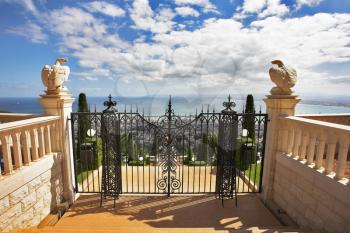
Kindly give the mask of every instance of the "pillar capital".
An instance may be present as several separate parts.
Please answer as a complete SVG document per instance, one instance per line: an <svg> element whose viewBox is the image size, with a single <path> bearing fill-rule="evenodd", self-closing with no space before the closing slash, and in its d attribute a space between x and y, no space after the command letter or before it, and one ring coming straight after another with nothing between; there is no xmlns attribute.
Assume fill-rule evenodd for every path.
<svg viewBox="0 0 350 233"><path fill-rule="evenodd" d="M265 102L266 106L267 113L269 114L269 118L276 116L274 115L283 116L291 116L295 115L295 109L296 105L300 102L300 99L295 95L268 95L262 100Z"/></svg>

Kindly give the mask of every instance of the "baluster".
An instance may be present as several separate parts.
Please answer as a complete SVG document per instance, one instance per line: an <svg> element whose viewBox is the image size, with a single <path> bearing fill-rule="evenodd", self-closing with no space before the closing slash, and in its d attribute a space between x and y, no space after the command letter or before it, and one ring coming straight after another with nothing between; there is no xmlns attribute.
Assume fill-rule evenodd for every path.
<svg viewBox="0 0 350 233"><path fill-rule="evenodd" d="M325 140L326 142L325 132L323 131L319 134L321 134L318 145L317 146L316 154L315 167L317 169L321 168L322 166L323 159L324 155L325 147Z"/></svg>
<svg viewBox="0 0 350 233"><path fill-rule="evenodd" d="M26 130L21 133L21 144L23 147L23 161L24 165L29 165L30 161L31 163L30 150L30 139L29 132L27 132Z"/></svg>
<svg viewBox="0 0 350 233"><path fill-rule="evenodd" d="M8 135L2 135L0 138L2 145L2 150L4 169L4 173L7 174L11 174L13 170L12 159L11 155L10 142L10 136Z"/></svg>
<svg viewBox="0 0 350 233"><path fill-rule="evenodd" d="M291 129L290 129L288 134L288 138L287 153L290 155L292 155L294 142L294 136L295 132L292 126Z"/></svg>
<svg viewBox="0 0 350 233"><path fill-rule="evenodd" d="M293 154L294 156L292 157L296 158L299 157L299 148L301 143L302 131L299 129L297 129L294 135L295 136L294 141Z"/></svg>
<svg viewBox="0 0 350 233"><path fill-rule="evenodd" d="M32 155L32 159L33 161L37 161L38 159L38 144L36 135L37 133L37 131L34 127L32 130L31 128L30 135L31 143Z"/></svg>
<svg viewBox="0 0 350 233"><path fill-rule="evenodd" d="M288 140L288 133L289 135L288 129L284 129L282 132L282 152L287 152Z"/></svg>
<svg viewBox="0 0 350 233"><path fill-rule="evenodd" d="M21 169L22 165L22 159L21 146L21 142L20 138L21 134L20 132L16 132L11 135L12 139L13 147L13 153L14 165L15 169Z"/></svg>
<svg viewBox="0 0 350 233"><path fill-rule="evenodd" d="M51 132L51 136L52 150L55 152L61 151L59 150L61 149L59 145L60 145L60 143L59 138L60 140L59 132L59 128L58 130L59 125L59 121L57 119L53 125Z"/></svg>
<svg viewBox="0 0 350 233"><path fill-rule="evenodd" d="M280 153L283 149L282 143L283 144L282 140L283 130L281 129L278 130L277 139L278 143L277 144L277 148L279 152L280 150Z"/></svg>
<svg viewBox="0 0 350 233"><path fill-rule="evenodd" d="M308 145L307 156L307 164L310 165L314 162L315 151L316 141L316 136L314 135L312 135L310 139L310 141Z"/></svg>
<svg viewBox="0 0 350 233"><path fill-rule="evenodd" d="M38 129L38 133L39 149L39 157L42 158L45 154L45 147L44 143L45 145L44 136L44 127L40 126Z"/></svg>
<svg viewBox="0 0 350 233"><path fill-rule="evenodd" d="M333 172L334 160L336 146L336 142L334 141L333 141L327 144L327 150L326 161L325 170L327 174L331 174L329 173Z"/></svg>
<svg viewBox="0 0 350 233"><path fill-rule="evenodd" d="M340 142L338 158L337 162L336 173L336 177L337 179L341 179L344 178L345 171L347 164L347 158L349 147L349 143L348 138L347 140L345 136Z"/></svg>
<svg viewBox="0 0 350 233"><path fill-rule="evenodd" d="M48 125L46 126L45 127L45 150L46 154L51 154L52 151L51 146L51 138L50 134L51 136L50 127L52 126Z"/></svg>
<svg viewBox="0 0 350 233"><path fill-rule="evenodd" d="M305 159L306 157L306 153L309 140L309 133L307 132L305 132L302 137L301 147L300 152L299 160L301 161Z"/></svg>

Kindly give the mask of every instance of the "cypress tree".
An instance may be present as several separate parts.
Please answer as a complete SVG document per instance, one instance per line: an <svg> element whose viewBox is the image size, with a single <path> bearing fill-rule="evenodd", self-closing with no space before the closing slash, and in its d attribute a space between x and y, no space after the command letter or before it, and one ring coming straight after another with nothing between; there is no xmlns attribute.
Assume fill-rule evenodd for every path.
<svg viewBox="0 0 350 233"><path fill-rule="evenodd" d="M242 124L243 128L248 130L248 137L255 141L255 118L254 114L255 110L254 103L254 99L253 95L249 94L246 99L245 113L244 118Z"/></svg>
<svg viewBox="0 0 350 233"><path fill-rule="evenodd" d="M134 141L131 133L128 134L128 140L127 138L128 142L127 149L128 161L133 161L137 160L136 149L136 143Z"/></svg>
<svg viewBox="0 0 350 233"><path fill-rule="evenodd" d="M89 120L87 115L79 115L79 135L81 143L83 143L85 138L87 137L87 132L90 128L90 125ZM87 100L85 93L81 93L79 94L78 103L78 112L89 112L89 110Z"/></svg>
<svg viewBox="0 0 350 233"><path fill-rule="evenodd" d="M208 134L204 133L202 135L202 141L199 145L198 152L198 156L197 160L202 161L207 161L208 159Z"/></svg>

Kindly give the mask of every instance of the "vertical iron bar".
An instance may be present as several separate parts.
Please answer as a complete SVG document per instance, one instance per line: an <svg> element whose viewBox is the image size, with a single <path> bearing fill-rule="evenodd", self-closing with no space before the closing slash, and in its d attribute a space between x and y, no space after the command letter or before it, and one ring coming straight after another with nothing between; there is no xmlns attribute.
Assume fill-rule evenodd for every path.
<svg viewBox="0 0 350 233"><path fill-rule="evenodd" d="M197 110L196 108L195 119L195 127L194 131L195 129L194 136L194 151L196 151L196 153L197 154L197 149L196 145L197 137L197 123L198 119ZM193 161L193 168L194 172L193 177L193 194L195 191L194 192L195 183L195 179L196 181L195 177L196 171L195 167L196 168L195 164L197 159L195 156L193 156L194 160ZM198 156L196 155L196 157Z"/></svg>
<svg viewBox="0 0 350 233"><path fill-rule="evenodd" d="M167 137L167 172L168 174L167 193L168 191L167 196L170 197L171 183L171 175L170 173L171 169L170 165L171 166L170 162L171 160L171 140L172 142L171 133L171 126L172 116L172 112L171 95L169 99L168 110L168 120Z"/></svg>
<svg viewBox="0 0 350 233"><path fill-rule="evenodd" d="M263 141L262 153L261 162L260 178L259 187L259 193L263 192L262 191L262 187L263 171L264 165L265 149L266 137L268 120L268 116L266 113L264 116L264 124Z"/></svg>
<svg viewBox="0 0 350 233"><path fill-rule="evenodd" d="M71 115L71 122L72 136L73 152L73 156L74 164L73 162L75 177L75 192L79 192L78 184L77 177L78 179L77 170L77 153L76 142L74 126L76 116L73 112Z"/></svg>

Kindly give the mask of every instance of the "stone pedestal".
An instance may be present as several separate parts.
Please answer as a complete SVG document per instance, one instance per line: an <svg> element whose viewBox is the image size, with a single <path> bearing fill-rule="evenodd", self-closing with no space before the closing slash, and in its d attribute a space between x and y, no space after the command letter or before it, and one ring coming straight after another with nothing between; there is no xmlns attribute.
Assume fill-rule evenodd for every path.
<svg viewBox="0 0 350 233"><path fill-rule="evenodd" d="M279 130L282 126L280 122L281 118L295 115L295 109L296 105L300 100L294 95L268 95L264 100L266 107L269 120L267 130L267 134L265 152L264 168L263 172L262 193L262 197L266 204L272 196L272 190L274 179L276 158L277 154L277 148L279 141L283 138L279 138L278 134Z"/></svg>
<svg viewBox="0 0 350 233"><path fill-rule="evenodd" d="M71 129L71 125L69 120L72 109L72 104L74 100L71 96L67 91L62 91L62 92L55 94L47 92L45 95L42 95L39 101L42 104L45 114L50 115L60 116L60 120L58 120L55 130L57 132L53 132L53 137L52 150L55 152L61 152L63 156L62 163L62 169L64 198L68 203L72 203L74 200L74 187L73 176L74 172L73 163L73 154Z"/></svg>

